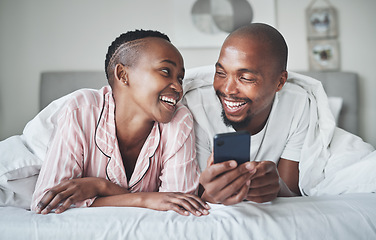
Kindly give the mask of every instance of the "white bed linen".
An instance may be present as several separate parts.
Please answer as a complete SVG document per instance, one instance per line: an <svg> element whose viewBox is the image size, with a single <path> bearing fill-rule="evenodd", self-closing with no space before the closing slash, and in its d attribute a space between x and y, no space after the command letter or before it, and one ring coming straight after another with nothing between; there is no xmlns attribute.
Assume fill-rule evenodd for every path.
<svg viewBox="0 0 376 240"><path fill-rule="evenodd" d="M355 193L336 196L278 198L271 203L259 204L248 202L243 202L233 206L213 205L209 215L201 217L189 216L182 216L174 212L161 212L148 209L136 208L121 208L111 207L70 209L61 214L39 215L21 208L9 207L0 207L0 239L7 239L160 239L297 239L376 239L376 194L370 193Z"/></svg>

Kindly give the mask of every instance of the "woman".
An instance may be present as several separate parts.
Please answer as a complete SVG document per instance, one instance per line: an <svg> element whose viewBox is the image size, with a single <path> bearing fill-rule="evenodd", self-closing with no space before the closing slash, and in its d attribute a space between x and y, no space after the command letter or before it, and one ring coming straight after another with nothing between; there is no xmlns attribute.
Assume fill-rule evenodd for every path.
<svg viewBox="0 0 376 240"><path fill-rule="evenodd" d="M196 196L199 174L195 153L192 116L186 107L178 103L182 96L182 80L184 76L184 64L181 54L170 42L168 36L156 31L135 30L121 35L111 44L106 55L105 68L109 85L99 90L78 90L59 115L58 125L41 170L33 197L31 209L39 213L45 214L56 208L55 213L61 213L72 205L79 206L126 206L143 207L158 210L173 210L183 215L189 215L189 212L197 216L208 214L209 206Z"/></svg>

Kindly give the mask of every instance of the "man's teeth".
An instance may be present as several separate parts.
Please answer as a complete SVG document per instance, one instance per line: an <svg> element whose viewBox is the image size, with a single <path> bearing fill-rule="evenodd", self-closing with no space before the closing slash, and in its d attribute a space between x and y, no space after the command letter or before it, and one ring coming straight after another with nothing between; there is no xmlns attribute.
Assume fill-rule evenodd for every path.
<svg viewBox="0 0 376 240"><path fill-rule="evenodd" d="M176 106L177 101L175 99L165 96L160 96L160 100L161 100L169 104L174 106L175 104Z"/></svg>
<svg viewBox="0 0 376 240"><path fill-rule="evenodd" d="M233 102L225 100L224 99L224 103L225 103L227 107L232 109L237 108L247 103L245 102Z"/></svg>

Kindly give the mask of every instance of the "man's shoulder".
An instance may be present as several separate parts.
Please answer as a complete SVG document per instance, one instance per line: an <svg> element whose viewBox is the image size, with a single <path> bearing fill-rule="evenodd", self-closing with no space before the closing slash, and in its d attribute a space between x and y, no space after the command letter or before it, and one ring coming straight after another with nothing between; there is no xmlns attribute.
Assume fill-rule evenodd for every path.
<svg viewBox="0 0 376 240"><path fill-rule="evenodd" d="M285 96L283 97L296 98L307 98L308 96L308 95L307 91L300 86L291 82L286 82L285 84L279 93L279 94Z"/></svg>

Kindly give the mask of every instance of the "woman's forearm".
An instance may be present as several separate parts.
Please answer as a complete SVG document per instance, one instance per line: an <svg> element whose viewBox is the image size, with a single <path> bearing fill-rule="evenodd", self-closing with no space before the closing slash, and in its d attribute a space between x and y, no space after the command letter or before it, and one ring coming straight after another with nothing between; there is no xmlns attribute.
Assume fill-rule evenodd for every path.
<svg viewBox="0 0 376 240"><path fill-rule="evenodd" d="M115 195L111 195L107 196L97 197L91 206L94 207L107 206L128 207L147 207L145 203L145 198L147 194L148 193L144 193L140 192L141 193L124 193Z"/></svg>
<svg viewBox="0 0 376 240"><path fill-rule="evenodd" d="M98 197L102 197L116 195L128 193L130 192L125 188L120 186L105 179L97 179L97 185Z"/></svg>

